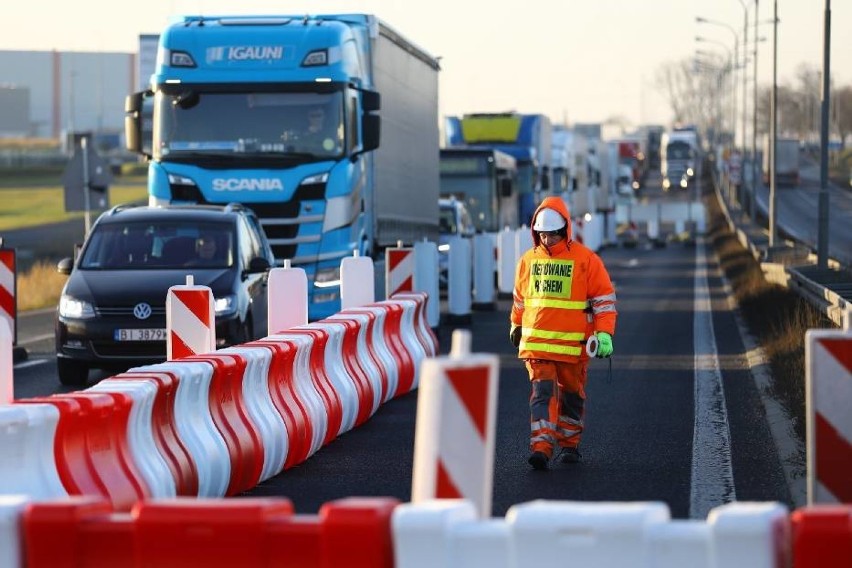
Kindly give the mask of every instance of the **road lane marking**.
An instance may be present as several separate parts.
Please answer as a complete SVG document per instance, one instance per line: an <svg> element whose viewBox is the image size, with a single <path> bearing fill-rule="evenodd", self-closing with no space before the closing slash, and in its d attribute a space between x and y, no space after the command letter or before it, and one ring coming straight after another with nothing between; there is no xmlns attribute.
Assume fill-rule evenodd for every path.
<svg viewBox="0 0 852 568"><path fill-rule="evenodd" d="M12 368L16 369L22 369L39 365L49 362L47 359L36 359L32 360L25 361L17 364Z"/></svg>
<svg viewBox="0 0 852 568"><path fill-rule="evenodd" d="M708 270L704 239L699 237L696 250L694 317L694 426L690 506L689 518L704 520L711 509L736 499L731 459L730 436L725 397L714 332L712 307L707 274Z"/></svg>

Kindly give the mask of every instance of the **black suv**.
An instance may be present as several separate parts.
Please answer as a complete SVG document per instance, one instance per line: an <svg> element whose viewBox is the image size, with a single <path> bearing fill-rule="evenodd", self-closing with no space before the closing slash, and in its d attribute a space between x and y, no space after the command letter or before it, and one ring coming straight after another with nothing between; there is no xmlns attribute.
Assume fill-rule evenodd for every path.
<svg viewBox="0 0 852 568"><path fill-rule="evenodd" d="M166 356L166 299L169 287L186 284L186 275L193 275L194 284L211 287L215 300L217 348L243 343L266 335L268 270L274 265L274 257L266 236L255 214L238 203L225 206L176 206L158 207L122 205L103 213L94 224L76 259L66 258L57 263L58 272L70 275L64 287L58 308L55 329L58 376L63 385L83 386L87 383L89 368L116 370L163 361Z"/></svg>

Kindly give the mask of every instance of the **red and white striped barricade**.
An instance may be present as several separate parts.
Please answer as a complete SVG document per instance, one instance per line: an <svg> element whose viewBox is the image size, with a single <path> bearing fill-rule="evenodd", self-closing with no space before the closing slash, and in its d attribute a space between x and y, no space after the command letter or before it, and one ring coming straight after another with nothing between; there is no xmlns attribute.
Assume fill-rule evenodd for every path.
<svg viewBox="0 0 852 568"><path fill-rule="evenodd" d="M420 337L416 325L416 317L419 306L415 299L403 297L403 294L398 294L395 298L375 304L380 306L387 305L393 310L401 310L399 317L399 331L398 336L411 359L413 370L412 384L408 386L406 393L418 387L420 378L420 364L427 357L429 352ZM392 311L388 316L395 319L396 315Z"/></svg>
<svg viewBox="0 0 852 568"><path fill-rule="evenodd" d="M198 476L197 497L223 497L226 493L231 476L231 462L228 448L212 417L210 405L211 383L214 371L213 366L207 362L187 360L178 360L131 369L129 373L144 375L163 373L171 374L177 378L177 391L174 401L174 417L180 439L192 458Z"/></svg>
<svg viewBox="0 0 852 568"><path fill-rule="evenodd" d="M299 325L305 325L308 321L308 286L306 272L301 268L294 268L290 266L290 259L285 259L283 268L274 268L270 270L268 282L268 334L274 334Z"/></svg>
<svg viewBox="0 0 852 568"><path fill-rule="evenodd" d="M165 460L157 448L154 438L153 422L152 418L154 401L157 394L157 385L147 381L131 381L112 378L108 378L90 388L85 392L104 392L126 394L132 401L126 435L129 451L149 489L153 498L176 497L176 485L175 480Z"/></svg>
<svg viewBox="0 0 852 568"><path fill-rule="evenodd" d="M186 285L177 285L169 288L166 301L167 337L167 359L173 360L214 351L216 343L215 328L215 310L213 292L208 286L196 286L192 275L186 275Z"/></svg>
<svg viewBox="0 0 852 568"><path fill-rule="evenodd" d="M11 331L6 320L0 318L0 406L10 404L14 399L14 381L12 336Z"/></svg>
<svg viewBox="0 0 852 568"><path fill-rule="evenodd" d="M269 334L269 336L260 341L283 342L290 342L296 349L292 367L293 389L296 398L301 404L308 417L310 441L308 450L305 454L305 459L315 453L322 447L329 431L329 424L328 407L324 399L320 394L315 386L311 367L315 360L313 356L313 338L309 335L288 333Z"/></svg>
<svg viewBox="0 0 852 568"><path fill-rule="evenodd" d="M268 384L268 380L273 352L270 348L252 344L245 344L217 350L217 354L232 354L241 358L247 363L242 382L242 394L246 409L262 440L264 459L259 482L264 481L282 472L287 453L288 436L281 433L286 431L286 426L281 415L274 406Z"/></svg>
<svg viewBox="0 0 852 568"><path fill-rule="evenodd" d="M377 411L382 402L383 393L387 390L388 372L385 364L377 352L373 344L375 317L366 312L352 313L347 311L331 315L327 320L344 323L347 327L343 348L346 354L345 361L348 370L350 363L346 362L346 358L351 357L355 359L352 369L360 368L367 382L365 386L369 400L367 407L366 417L362 417L363 407L359 410L359 415L356 419L356 426ZM354 327L355 335L353 341L351 328Z"/></svg>
<svg viewBox="0 0 852 568"><path fill-rule="evenodd" d="M413 300L417 305L415 313L415 328L419 339L428 357L433 357L438 354L439 344L438 340L432 329L428 324L426 316L426 306L429 301L428 295L424 292L399 293L391 299L400 299Z"/></svg>
<svg viewBox="0 0 852 568"><path fill-rule="evenodd" d="M412 490L412 502L422 502L433 499L454 499L461 498L470 500L481 518L487 518L491 515L499 362L495 354L470 354L470 331L457 330L453 333L450 357L427 358L422 364L423 379L418 397Z"/></svg>
<svg viewBox="0 0 852 568"><path fill-rule="evenodd" d="M210 363L214 369L210 385L209 403L211 416L228 449L230 461L230 478L225 496L232 496L253 488L258 484L264 464L264 450L261 436L249 413L243 394L243 382L247 362L240 356L233 353L223 354L217 352L200 355L194 355L183 359L189 361L202 361Z"/></svg>
<svg viewBox="0 0 852 568"><path fill-rule="evenodd" d="M415 379L415 371L412 357L408 347L401 337L401 325L403 309L400 305L387 301L375 303L361 308L373 312L376 316L384 337L384 342L393 357L396 374L389 383L389 399L408 393L412 389Z"/></svg>
<svg viewBox="0 0 852 568"><path fill-rule="evenodd" d="M354 256L343 258L341 262L341 281L340 285L341 299L341 306L343 310L368 304L375 302L375 290L376 286L374 262L371 258L358 256L357 251Z"/></svg>
<svg viewBox="0 0 852 568"><path fill-rule="evenodd" d="M386 293L385 297L389 298L400 292L414 291L415 258L414 253L414 248L402 246L402 242L399 242L397 247L390 247L386 249L386 270L385 289Z"/></svg>
<svg viewBox="0 0 852 568"><path fill-rule="evenodd" d="M178 496L198 496L198 472L192 455L180 436L177 423L176 402L179 380L176 374L169 372L147 372L139 370L114 375L115 380L145 382L155 385L157 391L152 410L152 427L156 446L159 453L164 458L173 478Z"/></svg>
<svg viewBox="0 0 852 568"><path fill-rule="evenodd" d="M471 240L460 236L456 235L449 238L448 267L448 288L447 292L448 314L448 320L452 323L470 323L472 316L472 263Z"/></svg>
<svg viewBox="0 0 852 568"><path fill-rule="evenodd" d="M24 495L5 494L0 496L0 566L12 568L30 565L24 562L25 555L24 551L25 535L23 524L20 520L29 501L28 497Z"/></svg>
<svg viewBox="0 0 852 568"><path fill-rule="evenodd" d="M12 248L4 248L0 238L0 319L5 320L7 323L11 332L12 344L16 344L17 332L17 328L16 324L17 318L16 261L16 251Z"/></svg>
<svg viewBox="0 0 852 568"><path fill-rule="evenodd" d="M852 503L852 413L849 408L852 404L852 329L847 325L846 330L810 330L806 332L806 378L808 503Z"/></svg>
<svg viewBox="0 0 852 568"><path fill-rule="evenodd" d="M374 414L380 405L390 399L393 391L398 383L398 377L399 373L394 355L389 346L384 333L384 318L379 316L376 310L363 307L359 308L347 308L338 313L331 316L331 318L358 318L366 328L365 342L368 350L379 370L379 383L374 383L375 395L377 399L374 403Z"/></svg>
<svg viewBox="0 0 852 568"><path fill-rule="evenodd" d="M54 448L59 417L59 410L51 404L16 404L0 406L0 453L3 457L0 461L0 492L7 494L19 494L28 495L34 499L48 499L68 496L68 492L60 479Z"/></svg>
<svg viewBox="0 0 852 568"><path fill-rule="evenodd" d="M493 311L496 307L496 293L494 281L494 275L496 268L494 253L494 240L490 234L481 233L473 236L473 309Z"/></svg>
<svg viewBox="0 0 852 568"><path fill-rule="evenodd" d="M440 301L440 286L439 255L436 243L429 241L425 239L414 244L415 265L414 284L414 291L426 294L427 302L424 311L425 322L431 329L438 329L440 325L440 316L441 312Z"/></svg>

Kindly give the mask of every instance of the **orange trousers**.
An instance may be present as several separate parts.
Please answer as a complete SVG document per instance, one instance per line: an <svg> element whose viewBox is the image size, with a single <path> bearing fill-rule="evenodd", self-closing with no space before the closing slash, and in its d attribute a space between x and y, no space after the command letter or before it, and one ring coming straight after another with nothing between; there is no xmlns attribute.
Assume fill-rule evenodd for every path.
<svg viewBox="0 0 852 568"><path fill-rule="evenodd" d="M543 452L550 458L555 447L577 447L580 442L583 426L588 361L570 363L538 359L525 360L531 383L531 392L529 402L531 427L530 448L532 452Z"/></svg>

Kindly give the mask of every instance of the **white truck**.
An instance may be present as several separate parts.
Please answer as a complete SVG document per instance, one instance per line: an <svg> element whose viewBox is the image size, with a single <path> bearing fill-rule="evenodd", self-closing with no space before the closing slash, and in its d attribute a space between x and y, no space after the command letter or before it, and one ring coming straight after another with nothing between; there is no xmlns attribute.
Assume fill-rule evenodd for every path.
<svg viewBox="0 0 852 568"><path fill-rule="evenodd" d="M777 156L775 161L776 183L781 186L799 186L800 155L800 144L797 138L777 138L776 148ZM763 180L766 185L770 185L771 165L771 138L767 135L764 139L763 154Z"/></svg>

